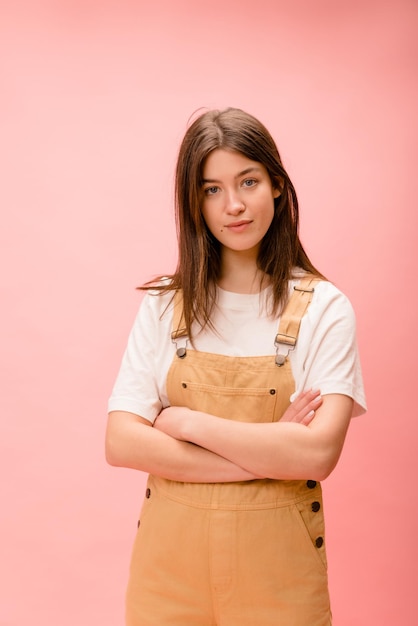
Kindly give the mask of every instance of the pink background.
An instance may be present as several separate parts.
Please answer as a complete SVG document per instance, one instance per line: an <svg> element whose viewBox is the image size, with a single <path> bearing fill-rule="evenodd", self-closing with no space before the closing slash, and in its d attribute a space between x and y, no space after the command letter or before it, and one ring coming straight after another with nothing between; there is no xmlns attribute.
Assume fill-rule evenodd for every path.
<svg viewBox="0 0 418 626"><path fill-rule="evenodd" d="M336 626L416 625L417 543L417 413L413 397L417 359L416 262L417 230L417 2L413 0L294 0L213 0L209 3L188 0L19 2L0 3L1 96L0 101L1 308L2 408L0 441L1 479L0 625L115 626L122 623L124 589L145 476L105 465L103 447L107 400L140 298L134 287L158 273L173 270L176 254L172 201L173 171L177 149L190 115L199 107L239 106L258 116L273 133L297 190L302 208L302 238L314 262L351 298L358 316L358 332L370 413L353 423L342 459L334 474L325 483L331 587Z"/></svg>

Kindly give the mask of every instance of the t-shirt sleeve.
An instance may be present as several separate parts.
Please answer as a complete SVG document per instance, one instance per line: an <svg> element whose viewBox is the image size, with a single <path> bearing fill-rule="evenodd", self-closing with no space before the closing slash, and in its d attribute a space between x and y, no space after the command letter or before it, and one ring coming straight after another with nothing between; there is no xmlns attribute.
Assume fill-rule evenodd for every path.
<svg viewBox="0 0 418 626"><path fill-rule="evenodd" d="M320 389L322 395L338 393L346 395L354 399L353 417L360 415L366 411L366 404L356 336L356 321L354 311L347 297L343 294L330 283L321 283L305 317L302 321L298 343L309 346L304 355L296 359L301 375L297 383L296 395L304 389L315 388Z"/></svg>
<svg viewBox="0 0 418 626"><path fill-rule="evenodd" d="M154 296L147 293L141 304L132 329L130 333L127 345L108 405L108 411L127 411L138 415L153 423L162 408L162 404L159 392L156 373L156 352L158 348L158 315L155 300L160 296Z"/></svg>

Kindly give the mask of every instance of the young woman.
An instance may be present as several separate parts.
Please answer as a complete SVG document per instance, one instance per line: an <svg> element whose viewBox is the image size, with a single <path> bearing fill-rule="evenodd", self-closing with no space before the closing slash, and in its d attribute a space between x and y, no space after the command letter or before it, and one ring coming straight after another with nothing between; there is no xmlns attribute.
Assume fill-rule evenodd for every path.
<svg viewBox="0 0 418 626"><path fill-rule="evenodd" d="M257 120L239 109L205 112L190 126L180 147L176 175L176 210L179 246L178 266L174 275L150 283L133 328L109 405L106 451L108 463L150 473L133 552L127 595L127 626L327 626L331 624L320 482L335 468L351 417L364 412L365 403L356 343L354 314L346 297L317 271L308 258L298 237L298 206L295 191L268 130Z"/></svg>

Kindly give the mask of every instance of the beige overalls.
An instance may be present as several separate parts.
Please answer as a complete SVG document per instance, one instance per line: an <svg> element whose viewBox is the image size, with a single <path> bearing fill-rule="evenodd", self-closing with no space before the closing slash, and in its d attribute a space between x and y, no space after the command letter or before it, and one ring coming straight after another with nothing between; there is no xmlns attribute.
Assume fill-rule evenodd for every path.
<svg viewBox="0 0 418 626"><path fill-rule="evenodd" d="M219 484L183 483L150 476L148 482L133 552L127 595L127 626L331 626L331 617L328 594L321 485L313 480L297 481L267 479ZM171 405L184 406L229 419L253 422L269 422L279 420L289 404L289 399L295 388L289 360L285 355L295 344L301 320L311 300L315 280L303 279L292 295L282 316L276 341L277 356L233 357L190 350L178 349L168 374L167 391ZM179 327L181 311L177 300L173 323L174 339L183 334Z"/></svg>

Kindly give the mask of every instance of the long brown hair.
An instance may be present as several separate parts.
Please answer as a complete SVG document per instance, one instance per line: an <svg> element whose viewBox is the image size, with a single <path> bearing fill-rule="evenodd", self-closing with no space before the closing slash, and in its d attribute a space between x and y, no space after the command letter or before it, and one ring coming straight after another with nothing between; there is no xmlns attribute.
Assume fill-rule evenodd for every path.
<svg viewBox="0 0 418 626"><path fill-rule="evenodd" d="M273 187L281 191L279 197L274 200L275 208L273 220L261 243L257 261L258 267L268 276L272 291L272 312L277 312L287 299L288 283L296 266L310 273L323 277L313 265L302 247L298 234L299 212L295 189L283 165L276 145L268 130L253 116L239 109L228 108L224 110L211 110L199 116L189 127L180 146L176 169L175 187L176 221L179 252L176 271L164 282L161 277L144 285L141 289L153 289L163 293L181 289L183 293L184 319L188 336L192 339L191 326L195 319L202 327L210 323L210 315L215 300L216 284L220 274L220 244L207 228L201 212L202 186L202 172L205 160L212 150L222 148L239 152L248 158L264 165L270 177Z"/></svg>

